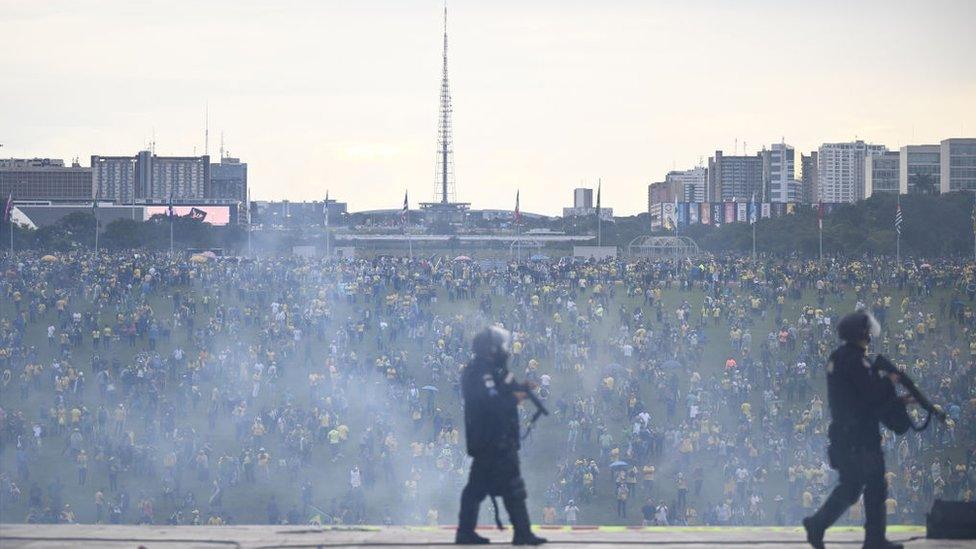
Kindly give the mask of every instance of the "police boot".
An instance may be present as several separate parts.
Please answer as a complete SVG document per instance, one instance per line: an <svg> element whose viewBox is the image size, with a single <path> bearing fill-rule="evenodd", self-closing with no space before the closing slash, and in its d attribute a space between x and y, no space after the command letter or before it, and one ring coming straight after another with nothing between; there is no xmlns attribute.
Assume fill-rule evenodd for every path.
<svg viewBox="0 0 976 549"><path fill-rule="evenodd" d="M534 546L543 544L547 542L546 538L536 536L532 531L527 509L524 499L505 499L505 505L507 510L514 530L512 545L530 545Z"/></svg>
<svg viewBox="0 0 976 549"><path fill-rule="evenodd" d="M815 549L825 549L824 540L824 529L816 525L813 517L806 517L801 521L806 532L806 538L808 543Z"/></svg>
<svg viewBox="0 0 976 549"><path fill-rule="evenodd" d="M463 545L472 545L489 544L490 540L477 534L474 530L471 530L458 528L456 532L454 544Z"/></svg>

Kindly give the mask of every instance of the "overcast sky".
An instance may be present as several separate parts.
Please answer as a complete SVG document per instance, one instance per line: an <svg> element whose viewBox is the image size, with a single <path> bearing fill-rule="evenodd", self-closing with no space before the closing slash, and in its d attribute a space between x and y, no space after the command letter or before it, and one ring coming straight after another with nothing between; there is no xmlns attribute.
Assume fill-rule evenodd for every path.
<svg viewBox="0 0 976 549"><path fill-rule="evenodd" d="M451 0L448 10L458 198L479 207L511 208L518 188L523 211L555 213L571 202L571 189L603 178L603 203L623 215L646 211L646 184L660 180L668 170L691 168L719 148L730 154L747 143L749 153L782 139L806 153L824 142L862 139L894 147L976 134L976 2L970 0L884 1L785 0L581 1ZM127 155L146 147L155 131L158 155L186 155L204 152L205 105L210 104L210 155L218 156L222 132L228 153L248 162L253 199L322 200L327 190L354 210L398 207L407 188L413 203L433 198L443 3L435 0L176 1L0 0L0 156L78 158L87 166L90 154Z"/></svg>

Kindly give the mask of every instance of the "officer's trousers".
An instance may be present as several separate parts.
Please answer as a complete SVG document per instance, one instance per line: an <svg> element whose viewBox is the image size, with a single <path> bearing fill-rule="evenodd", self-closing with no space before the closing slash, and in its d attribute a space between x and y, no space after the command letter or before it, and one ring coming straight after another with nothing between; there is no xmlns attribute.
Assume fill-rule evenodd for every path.
<svg viewBox="0 0 976 549"><path fill-rule="evenodd" d="M834 489L817 512L811 517L814 524L821 529L828 528L839 519L850 506L856 503L862 491L864 495L865 544L880 542L885 539L886 521L884 502L887 496L885 477L885 466L883 452L880 447L854 448L840 447L832 444L828 453L831 466L839 472L839 483Z"/></svg>
<svg viewBox="0 0 976 549"><path fill-rule="evenodd" d="M476 526L481 502L489 495L501 497L507 512L516 537L531 535L531 526L525 501L527 496L524 483L521 476L517 453L513 452L476 457L472 463L467 484L462 491L458 527L458 531L473 531Z"/></svg>

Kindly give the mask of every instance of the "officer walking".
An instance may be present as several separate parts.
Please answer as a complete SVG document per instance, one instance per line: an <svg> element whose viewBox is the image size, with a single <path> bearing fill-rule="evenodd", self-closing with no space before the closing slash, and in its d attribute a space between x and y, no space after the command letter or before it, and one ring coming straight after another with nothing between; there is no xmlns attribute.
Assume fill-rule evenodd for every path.
<svg viewBox="0 0 976 549"><path fill-rule="evenodd" d="M903 545L890 542L885 538L886 520L884 504L886 497L885 467L880 434L879 416L888 406L897 405L893 379L878 372L866 356L866 349L871 339L880 336L880 326L870 313L859 311L843 317L837 324L837 333L844 343L832 353L827 364L827 387L831 421L828 432L828 457L831 467L838 471L839 483L816 513L802 520L808 542L816 549L824 549L824 532L864 493L865 534L864 549L900 549Z"/></svg>
<svg viewBox="0 0 976 549"><path fill-rule="evenodd" d="M467 484L462 491L458 525L455 540L456 544L488 544L489 540L475 533L480 503L489 495L502 498L514 530L513 545L540 545L547 540L533 535L526 505L527 492L520 471L518 452L520 445L518 402L527 396L522 387L517 385L507 367L510 334L502 328L492 327L478 333L473 340L473 358L463 370L461 379L467 452L473 459Z"/></svg>

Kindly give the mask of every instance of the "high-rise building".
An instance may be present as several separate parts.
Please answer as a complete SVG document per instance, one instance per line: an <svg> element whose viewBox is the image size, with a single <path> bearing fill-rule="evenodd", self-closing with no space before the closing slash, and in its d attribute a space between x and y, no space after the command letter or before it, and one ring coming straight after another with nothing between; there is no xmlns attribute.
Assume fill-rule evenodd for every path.
<svg viewBox="0 0 976 549"><path fill-rule="evenodd" d="M838 143L825 143L818 150L818 194L817 199L827 203L855 202L866 197L865 186L865 158L869 155L882 155L887 149L882 145L869 144L859 140L854 142Z"/></svg>
<svg viewBox="0 0 976 549"><path fill-rule="evenodd" d="M142 201L159 202L168 201L171 197L175 200L201 200L210 198L210 167L209 156L183 157L156 156L149 151L142 151L133 157L117 156L91 156L92 174L91 184L97 198L124 204Z"/></svg>
<svg viewBox="0 0 976 549"><path fill-rule="evenodd" d="M940 188L943 193L962 190L976 191L976 138L950 138L940 142Z"/></svg>
<svg viewBox="0 0 976 549"><path fill-rule="evenodd" d="M940 190L941 150L940 145L909 145L901 147L900 151L899 182L899 189L902 194L916 192L916 185L927 187L922 191L936 193Z"/></svg>
<svg viewBox="0 0 976 549"><path fill-rule="evenodd" d="M818 166L818 151L813 151L808 155L801 155L801 181L800 202L807 204L813 204L817 202L818 192L818 178L817 174Z"/></svg>
<svg viewBox="0 0 976 549"><path fill-rule="evenodd" d="M894 193L899 192L900 159L903 153L896 151L887 151L880 155L866 155L865 160L865 195L869 197L876 193Z"/></svg>
<svg viewBox="0 0 976 549"><path fill-rule="evenodd" d="M588 188L576 188L573 193L574 201L574 206L570 208L563 208L563 217L584 217L597 214L593 199L593 190ZM613 216L613 209L601 204L600 218L606 220L612 220Z"/></svg>
<svg viewBox="0 0 976 549"><path fill-rule="evenodd" d="M593 190L590 188L575 188L573 195L573 208L593 208Z"/></svg>
<svg viewBox="0 0 976 549"><path fill-rule="evenodd" d="M672 190L677 196L679 201L700 203L705 201L707 182L707 171L704 167L700 166L688 170L678 171L672 171L667 174L665 182L672 185Z"/></svg>
<svg viewBox="0 0 976 549"><path fill-rule="evenodd" d="M238 158L228 157L223 157L220 162L211 164L210 169L210 194L208 198L218 199L235 200L243 202L247 200L247 164L242 162Z"/></svg>
<svg viewBox="0 0 976 549"><path fill-rule="evenodd" d="M797 202L795 187L791 193L792 182L795 178L795 152L793 147L782 143L777 143L761 152L763 175L763 189L759 197L765 202L780 203Z"/></svg>
<svg viewBox="0 0 976 549"><path fill-rule="evenodd" d="M109 200L123 204L131 204L144 197L144 193L149 180L150 151L142 151L135 156L103 156L95 155L91 156L92 180L92 186L95 197L101 200Z"/></svg>
<svg viewBox="0 0 976 549"><path fill-rule="evenodd" d="M726 156L720 151L716 151L714 156L709 158L707 174L708 187L707 194L710 202L719 202L736 201L743 202L751 200L754 195L757 199L762 195L763 173L763 163L761 155L749 156Z"/></svg>
<svg viewBox="0 0 976 549"><path fill-rule="evenodd" d="M8 197L21 201L83 202L92 201L91 169L72 162L72 166L65 166L63 161L58 159L36 158L32 159L0 159L0 200L6 201Z"/></svg>
<svg viewBox="0 0 976 549"><path fill-rule="evenodd" d="M164 157L152 156L150 185L146 198L155 201L165 201L172 197L178 200L197 200L209 198L210 172L210 159L208 155L197 157Z"/></svg>

